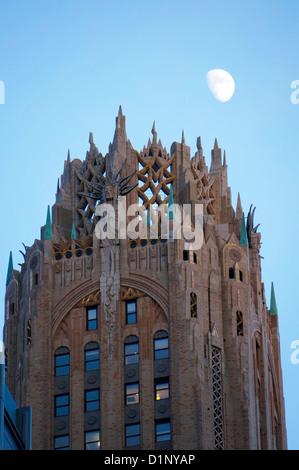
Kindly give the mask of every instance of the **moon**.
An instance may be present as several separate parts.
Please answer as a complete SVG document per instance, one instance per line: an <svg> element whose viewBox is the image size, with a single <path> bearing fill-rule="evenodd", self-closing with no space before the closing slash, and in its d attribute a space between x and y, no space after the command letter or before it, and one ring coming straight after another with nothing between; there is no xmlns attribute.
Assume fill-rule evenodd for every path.
<svg viewBox="0 0 299 470"><path fill-rule="evenodd" d="M222 102L226 102L230 100L234 93L235 89L235 83L233 78L227 71L220 69L213 69L207 73L207 83L210 90L213 95L218 101Z"/></svg>

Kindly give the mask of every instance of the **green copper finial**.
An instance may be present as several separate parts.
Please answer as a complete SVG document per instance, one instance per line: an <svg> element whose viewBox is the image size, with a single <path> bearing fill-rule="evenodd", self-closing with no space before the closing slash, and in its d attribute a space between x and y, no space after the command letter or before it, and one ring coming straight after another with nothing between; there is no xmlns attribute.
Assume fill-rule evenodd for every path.
<svg viewBox="0 0 299 470"><path fill-rule="evenodd" d="M248 241L245 222L245 216L243 211L242 222L241 233L240 242L240 246L248 246Z"/></svg>
<svg viewBox="0 0 299 470"><path fill-rule="evenodd" d="M168 203L169 215L169 219L173 219L174 217L174 215L173 210L170 210L171 206L173 208L174 201L173 196L172 184L171 186L170 184L169 202Z"/></svg>
<svg viewBox="0 0 299 470"><path fill-rule="evenodd" d="M147 212L147 220L146 224L147 222L147 227L150 227L151 223L150 210L150 204L149 204Z"/></svg>
<svg viewBox="0 0 299 470"><path fill-rule="evenodd" d="M9 261L7 274L6 285L7 286L8 286L13 268L13 264L12 251L10 251Z"/></svg>
<svg viewBox="0 0 299 470"><path fill-rule="evenodd" d="M71 239L76 239L76 230L74 220L72 224Z"/></svg>
<svg viewBox="0 0 299 470"><path fill-rule="evenodd" d="M277 316L278 314L274 289L274 285L272 281L271 288L271 295L270 306L270 310L269 314L272 316Z"/></svg>
<svg viewBox="0 0 299 470"><path fill-rule="evenodd" d="M45 229L44 238L45 240L54 238L53 237L52 226L51 221L50 210L50 206L48 206L47 215L46 225Z"/></svg>

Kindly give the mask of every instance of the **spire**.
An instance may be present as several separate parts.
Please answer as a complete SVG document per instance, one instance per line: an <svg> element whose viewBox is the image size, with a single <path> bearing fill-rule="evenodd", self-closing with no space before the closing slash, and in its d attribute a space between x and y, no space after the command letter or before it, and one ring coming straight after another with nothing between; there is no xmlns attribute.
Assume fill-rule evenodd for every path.
<svg viewBox="0 0 299 470"><path fill-rule="evenodd" d="M174 198L173 200L173 195L172 184L170 184L169 200L168 203L169 215L169 219L173 219L174 217L174 211L169 209L172 208L173 210Z"/></svg>
<svg viewBox="0 0 299 470"><path fill-rule="evenodd" d="M67 163L70 163L70 150L68 149Z"/></svg>
<svg viewBox="0 0 299 470"><path fill-rule="evenodd" d="M76 239L76 230L74 220L72 224L71 239Z"/></svg>
<svg viewBox="0 0 299 470"><path fill-rule="evenodd" d="M236 210L236 217L238 220L241 219L242 215L243 215L243 211L241 202L240 193L238 193L238 196Z"/></svg>
<svg viewBox="0 0 299 470"><path fill-rule="evenodd" d="M8 266L7 277L6 281L6 285L7 287L10 281L11 274L13 270L13 262L12 251L10 251L9 261Z"/></svg>
<svg viewBox="0 0 299 470"><path fill-rule="evenodd" d="M243 212L242 221L241 233L240 240L240 246L248 246L248 241L245 222L245 216Z"/></svg>
<svg viewBox="0 0 299 470"><path fill-rule="evenodd" d="M118 116L123 116L122 107L120 104L119 109Z"/></svg>
<svg viewBox="0 0 299 470"><path fill-rule="evenodd" d="M157 142L157 133L155 129L155 121L154 121L152 129L152 131L151 131L153 135L153 144L156 144Z"/></svg>
<svg viewBox="0 0 299 470"><path fill-rule="evenodd" d="M274 285L272 281L271 286L271 295L270 306L270 310L269 314L272 316L277 316L278 314L274 289Z"/></svg>
<svg viewBox="0 0 299 470"><path fill-rule="evenodd" d="M200 135L197 139L197 148L200 156L203 156L203 150L201 142L201 138Z"/></svg>
<svg viewBox="0 0 299 470"><path fill-rule="evenodd" d="M182 130L182 139L181 143L184 145L185 145L185 141L184 130Z"/></svg>
<svg viewBox="0 0 299 470"><path fill-rule="evenodd" d="M214 146L211 153L212 154L212 158L211 162L210 171L219 173L219 169L220 171L222 166L221 157L221 148L219 148L217 138L215 138L214 145Z"/></svg>
<svg viewBox="0 0 299 470"><path fill-rule="evenodd" d="M48 206L47 213L46 225L44 234L44 238L45 240L54 238L53 237L52 226L51 221L50 210L50 206Z"/></svg>
<svg viewBox="0 0 299 470"><path fill-rule="evenodd" d="M223 165L224 167L227 166L226 161L226 153L224 149L223 161Z"/></svg>

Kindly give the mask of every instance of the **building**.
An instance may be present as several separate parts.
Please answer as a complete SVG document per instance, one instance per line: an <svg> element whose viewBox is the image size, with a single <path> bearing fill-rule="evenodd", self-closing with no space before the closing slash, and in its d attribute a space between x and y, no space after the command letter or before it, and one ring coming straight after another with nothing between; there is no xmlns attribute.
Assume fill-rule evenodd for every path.
<svg viewBox="0 0 299 470"><path fill-rule="evenodd" d="M183 133L181 142L173 142L169 153L162 145L153 126L151 138L141 152L136 151L126 136L125 118L120 107L117 118L114 138L105 157L98 150L90 133L90 148L84 160L67 158L62 176L58 181L55 205L48 209L46 224L41 229L41 237L30 247L25 246L24 261L20 271L15 270L10 258L7 282L4 335L7 359L7 382L19 406L33 406L33 449L212 449L285 449L287 445L277 310L273 285L270 309L266 304L264 287L261 276L260 247L261 235L254 223L254 208L244 214L239 195L235 210L228 185L226 157L215 141L209 169L198 137L196 154L192 158ZM188 243L180 225L175 225L184 203L191 211L184 224L198 234L199 245ZM118 231L105 239L99 227L103 221L114 221L109 209L114 209ZM145 209L139 227L130 225L137 215L131 204L143 203ZM168 236L154 220L162 219L161 206L167 210ZM144 226L147 234L134 240L132 232ZM158 226L154 239L150 230ZM201 218L197 208L203 208Z"/></svg>
<svg viewBox="0 0 299 470"><path fill-rule="evenodd" d="M8 388L5 383L5 369L4 352L0 350L0 450L31 450L31 436L32 412L31 407L18 408Z"/></svg>

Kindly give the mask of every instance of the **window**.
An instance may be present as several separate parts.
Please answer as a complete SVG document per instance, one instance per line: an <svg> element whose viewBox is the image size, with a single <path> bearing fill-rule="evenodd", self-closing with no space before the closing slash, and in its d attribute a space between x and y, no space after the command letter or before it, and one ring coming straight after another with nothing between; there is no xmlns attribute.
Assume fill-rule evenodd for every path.
<svg viewBox="0 0 299 470"><path fill-rule="evenodd" d="M65 347L63 347L58 349L56 352L55 359L55 375L58 376L65 375L69 374L70 370L70 355L67 348Z"/></svg>
<svg viewBox="0 0 299 470"><path fill-rule="evenodd" d="M94 342L87 345L86 344L85 353L85 371L94 370L98 370L99 368L99 349L98 344Z"/></svg>
<svg viewBox="0 0 299 470"><path fill-rule="evenodd" d="M87 329L88 331L97 329L97 307L87 308Z"/></svg>
<svg viewBox="0 0 299 470"><path fill-rule="evenodd" d="M135 446L140 445L140 424L138 423L136 424L126 425L125 431L126 437L126 447Z"/></svg>
<svg viewBox="0 0 299 470"><path fill-rule="evenodd" d="M167 378L163 378L161 379L156 379L155 384L155 400L162 400L168 398L169 398L169 379Z"/></svg>
<svg viewBox="0 0 299 470"><path fill-rule="evenodd" d="M61 416L65 416L69 415L69 394L63 394L65 395L61 395L55 396L55 415L56 417Z"/></svg>
<svg viewBox="0 0 299 470"><path fill-rule="evenodd" d="M155 334L154 343L154 358L157 359L168 358L169 354L168 345L168 336L167 332L163 331L160 331Z"/></svg>
<svg viewBox="0 0 299 470"><path fill-rule="evenodd" d="M240 282L243 282L243 275L242 271L239 271L239 278Z"/></svg>
<svg viewBox="0 0 299 470"><path fill-rule="evenodd" d="M189 251L187 250L183 250L183 259L184 261L188 261L189 259Z"/></svg>
<svg viewBox="0 0 299 470"><path fill-rule="evenodd" d="M170 440L171 435L170 434L170 421L168 420L158 420L160 421L156 421L156 442Z"/></svg>
<svg viewBox="0 0 299 470"><path fill-rule="evenodd" d="M229 268L229 277L230 279L234 279L235 277L234 268L230 267L232 268Z"/></svg>
<svg viewBox="0 0 299 470"><path fill-rule="evenodd" d="M89 431L85 432L85 450L100 450L100 431L98 430L92 430L94 431Z"/></svg>
<svg viewBox="0 0 299 470"><path fill-rule="evenodd" d="M139 361L139 344L138 342L134 342L134 343L125 344L125 364L129 364L138 363Z"/></svg>
<svg viewBox="0 0 299 470"><path fill-rule="evenodd" d="M190 312L191 318L197 318L197 297L195 293L193 292L191 292L190 295Z"/></svg>
<svg viewBox="0 0 299 470"><path fill-rule="evenodd" d="M127 301L126 304L126 324L132 324L137 322L137 304L136 300L132 300L134 301Z"/></svg>
<svg viewBox="0 0 299 470"><path fill-rule="evenodd" d="M139 403L139 383L135 383L131 384L126 384L125 387L125 403L126 405L135 404Z"/></svg>
<svg viewBox="0 0 299 470"><path fill-rule="evenodd" d="M99 410L100 400L99 393L99 389L94 389L92 390L86 390L85 393L85 411L90 411Z"/></svg>
<svg viewBox="0 0 299 470"><path fill-rule="evenodd" d="M237 336L243 336L243 317L242 312L238 311L236 313L237 331Z"/></svg>
<svg viewBox="0 0 299 470"><path fill-rule="evenodd" d="M65 435L63 436L55 437L54 440L54 449L57 450L69 450L69 435Z"/></svg>
<svg viewBox="0 0 299 470"><path fill-rule="evenodd" d="M38 275L38 273L35 273L34 277L35 283L35 285L38 285L39 280Z"/></svg>

